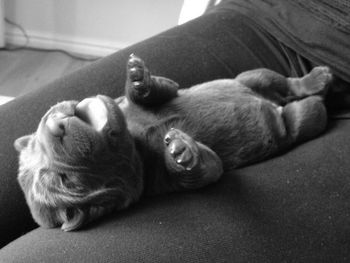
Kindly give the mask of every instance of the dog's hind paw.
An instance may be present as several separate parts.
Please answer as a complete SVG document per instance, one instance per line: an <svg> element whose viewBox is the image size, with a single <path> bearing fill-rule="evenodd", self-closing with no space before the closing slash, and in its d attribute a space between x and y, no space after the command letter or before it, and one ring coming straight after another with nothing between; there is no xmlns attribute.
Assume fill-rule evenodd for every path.
<svg viewBox="0 0 350 263"><path fill-rule="evenodd" d="M304 87L305 96L306 95L323 95L327 92L329 84L332 80L333 76L329 67L325 66L319 66L314 68L311 71L301 79L301 83Z"/></svg>

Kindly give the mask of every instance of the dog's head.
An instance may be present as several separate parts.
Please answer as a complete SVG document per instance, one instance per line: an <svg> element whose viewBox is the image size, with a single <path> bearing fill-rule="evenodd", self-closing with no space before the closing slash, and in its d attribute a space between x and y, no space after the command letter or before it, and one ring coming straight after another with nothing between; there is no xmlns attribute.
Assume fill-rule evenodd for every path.
<svg viewBox="0 0 350 263"><path fill-rule="evenodd" d="M139 157L135 149L134 142L129 132L123 115L117 104L111 99L105 96L97 96L80 102L72 101L61 102L54 106L42 117L36 133L18 138L15 142L15 147L19 153L19 170L18 179L34 219L40 225L46 227L55 227L60 226L66 231L77 229L87 222L91 221L113 210L124 208L139 198L143 189L142 174L142 168Z"/></svg>

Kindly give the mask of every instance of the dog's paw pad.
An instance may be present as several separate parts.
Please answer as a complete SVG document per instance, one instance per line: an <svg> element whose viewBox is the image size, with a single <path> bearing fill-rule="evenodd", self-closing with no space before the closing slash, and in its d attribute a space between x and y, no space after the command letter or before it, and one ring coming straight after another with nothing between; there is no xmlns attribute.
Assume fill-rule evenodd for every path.
<svg viewBox="0 0 350 263"><path fill-rule="evenodd" d="M127 65L128 75L131 81L142 81L144 77L145 66L143 60L133 54L131 54L128 61Z"/></svg>
<svg viewBox="0 0 350 263"><path fill-rule="evenodd" d="M179 130L175 129L171 129L165 136L164 141L168 151L173 160L176 164L184 169L189 171L193 169L193 167L197 164L198 160L198 147L195 141L191 137Z"/></svg>
<svg viewBox="0 0 350 263"><path fill-rule="evenodd" d="M150 92L150 86L151 82L150 78L150 74L143 60L135 55L131 54L128 60L127 65L127 75L130 82L131 88L133 88L137 95L141 97L146 97Z"/></svg>

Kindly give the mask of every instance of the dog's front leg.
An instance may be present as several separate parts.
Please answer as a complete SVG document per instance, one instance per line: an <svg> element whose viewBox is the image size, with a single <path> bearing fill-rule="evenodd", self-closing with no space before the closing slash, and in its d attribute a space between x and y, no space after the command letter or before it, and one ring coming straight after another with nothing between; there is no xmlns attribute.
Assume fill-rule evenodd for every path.
<svg viewBox="0 0 350 263"><path fill-rule="evenodd" d="M145 106L156 106L166 102L177 96L178 87L179 85L175 82L167 78L158 76L154 76L150 73L143 60L136 56L132 54L129 58L127 64L126 96L127 96L129 100L137 104Z"/></svg>
<svg viewBox="0 0 350 263"><path fill-rule="evenodd" d="M177 190L196 189L217 181L223 173L223 168L221 160L214 151L213 151L208 147L196 141L191 137L185 133L177 129L170 129L164 138L165 147L165 160L167 169Z"/></svg>

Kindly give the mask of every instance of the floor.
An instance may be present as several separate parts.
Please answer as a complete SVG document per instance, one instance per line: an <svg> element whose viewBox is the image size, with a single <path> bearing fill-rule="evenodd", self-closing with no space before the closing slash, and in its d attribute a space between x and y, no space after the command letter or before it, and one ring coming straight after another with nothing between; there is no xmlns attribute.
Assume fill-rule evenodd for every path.
<svg viewBox="0 0 350 263"><path fill-rule="evenodd" d="M0 104L5 103L15 97L33 90L69 73L91 63L92 63L91 59L87 61L71 57L65 53L57 52L40 51L28 49L20 49L22 50L12 51L0 50Z"/></svg>

